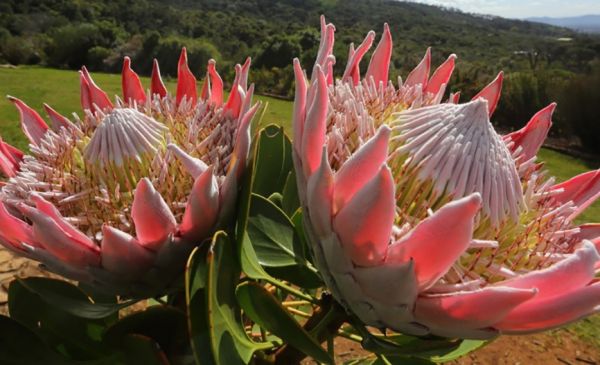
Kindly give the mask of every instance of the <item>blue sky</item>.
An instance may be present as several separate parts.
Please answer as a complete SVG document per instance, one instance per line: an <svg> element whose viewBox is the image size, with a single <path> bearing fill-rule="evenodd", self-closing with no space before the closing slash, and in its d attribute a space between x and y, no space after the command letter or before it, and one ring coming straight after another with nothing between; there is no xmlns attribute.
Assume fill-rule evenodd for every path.
<svg viewBox="0 0 600 365"><path fill-rule="evenodd" d="M563 17L590 14L600 14L600 0L527 0L425 0L412 0L410 1L450 7L458 8L464 11L473 13L490 14L512 18L521 18L537 16Z"/></svg>

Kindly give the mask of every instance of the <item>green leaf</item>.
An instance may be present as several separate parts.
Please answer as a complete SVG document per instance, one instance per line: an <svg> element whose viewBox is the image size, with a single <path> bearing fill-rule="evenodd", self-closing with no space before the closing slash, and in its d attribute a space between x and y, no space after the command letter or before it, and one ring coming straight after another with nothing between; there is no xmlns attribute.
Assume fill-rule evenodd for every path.
<svg viewBox="0 0 600 365"><path fill-rule="evenodd" d="M239 280L240 271L234 255L232 244L223 231L215 233L207 261L208 265L207 296L208 321L212 351L217 365L225 365L248 364L252 358L255 351L272 348L272 343L256 343L250 340L246 334L241 319L241 313L236 301L235 292L235 287Z"/></svg>
<svg viewBox="0 0 600 365"><path fill-rule="evenodd" d="M374 335L370 333L363 326L354 326L363 338L363 348L374 353L384 355L387 360L392 364L401 364L407 357L416 358L430 362L438 363L451 361L467 354L485 345L487 341L469 340L453 340L441 338L421 338L404 335L395 335L383 337Z"/></svg>
<svg viewBox="0 0 600 365"><path fill-rule="evenodd" d="M240 254L240 262L242 271L249 277L258 280L262 279L267 281L276 280L264 270L262 266L260 265L259 260L253 247L247 232L245 232L242 239L238 241L238 243Z"/></svg>
<svg viewBox="0 0 600 365"><path fill-rule="evenodd" d="M286 215L291 217L298 209L300 206L300 202L298 194L296 176L295 171L293 168L289 173L284 186L282 193L283 198L282 201L282 208Z"/></svg>
<svg viewBox="0 0 600 365"><path fill-rule="evenodd" d="M136 334L129 334L120 339L119 348L127 365L168 365L170 364L165 355L161 350L161 349L152 339L142 335Z"/></svg>
<svg viewBox="0 0 600 365"><path fill-rule="evenodd" d="M256 194L252 194L247 228L248 234L261 265L268 267L275 267L288 266L300 263L304 260L304 254L301 242L297 236L292 223L282 210L269 200Z"/></svg>
<svg viewBox="0 0 600 365"><path fill-rule="evenodd" d="M256 148L254 172L252 192L268 197L273 193L281 193L283 189L289 174L293 167L292 156L292 146L282 127L274 125L269 125L260 131Z"/></svg>
<svg viewBox="0 0 600 365"><path fill-rule="evenodd" d="M430 360L436 363L442 363L452 361L468 354L485 346L489 341L473 340L462 340L459 345L455 350L442 354L442 353L429 357Z"/></svg>
<svg viewBox="0 0 600 365"><path fill-rule="evenodd" d="M189 341L186 315L180 310L167 306L152 306L143 311L134 313L125 317L107 329L103 338L106 343L113 347L118 347L125 338L130 335L140 335L150 339L160 345L161 350L166 354L169 359L176 358L192 351L189 347Z"/></svg>
<svg viewBox="0 0 600 365"><path fill-rule="evenodd" d="M188 315L188 324L190 331L190 339L195 360L197 365L213 365L215 363L210 340L210 333L208 321L208 312L206 300L207 295L206 288L208 274L207 259L208 245L204 245L194 249L188 260L186 268L186 299Z"/></svg>
<svg viewBox="0 0 600 365"><path fill-rule="evenodd" d="M236 293L237 298L246 315L262 327L271 332L299 350L312 357L319 362L324 363L333 364L333 361L326 351L319 345L317 341L308 334L300 325L280 304L276 299L259 284L252 282L246 282L238 286Z"/></svg>
<svg viewBox="0 0 600 365"><path fill-rule="evenodd" d="M292 222L283 211L270 200L252 193L250 212L246 229L260 265L273 277L288 281L305 288L316 288L322 286L321 278L316 274L316 270L305 257L305 247Z"/></svg>
<svg viewBox="0 0 600 365"><path fill-rule="evenodd" d="M11 317L29 328L43 338L48 345L73 359L84 360L95 359L106 356L107 350L101 341L100 335L109 322L103 319L91 319L75 316L69 311L73 311L73 303L91 303L85 294L78 288L68 282L44 278L29 278L24 280L14 280L9 287L9 310ZM41 297L42 293L51 295L51 300ZM35 286L36 292L30 288ZM64 310L61 306L62 302L65 306Z"/></svg>
<svg viewBox="0 0 600 365"><path fill-rule="evenodd" d="M114 301L100 302L93 303L90 299L90 297L79 288L65 281L55 279L39 277L29 277L31 278L18 279L21 285L32 293L36 294L47 304L60 308L66 312L78 317L90 319L102 319L110 316L122 309L132 305L136 302L131 300L120 303Z"/></svg>
<svg viewBox="0 0 600 365"><path fill-rule="evenodd" d="M0 359L2 359L2 364L10 365L33 364L64 364L66 360L47 346L39 336L20 323L10 318L0 315Z"/></svg>

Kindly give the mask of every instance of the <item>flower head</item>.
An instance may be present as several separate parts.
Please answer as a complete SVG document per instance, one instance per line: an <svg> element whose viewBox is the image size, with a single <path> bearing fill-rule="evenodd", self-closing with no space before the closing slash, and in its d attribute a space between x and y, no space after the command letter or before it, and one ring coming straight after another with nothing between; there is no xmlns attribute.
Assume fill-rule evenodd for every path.
<svg viewBox="0 0 600 365"><path fill-rule="evenodd" d="M188 67L184 48L179 61L176 96L169 94L161 79L158 63L154 61L150 91L145 91L128 58L124 60L122 76L123 99L117 98L114 104L94 82L85 67L80 71L82 118L75 115L72 121L44 104L51 123L50 128L37 112L18 99L9 97L20 112L22 128L30 143L30 154L26 155L0 140L0 167L9 178L0 189L0 243L16 253L41 262L45 268L75 280L91 283L102 289L116 294L141 296L161 294L181 272L188 254L218 227L226 223L235 203L239 179L245 170L250 142L249 125L258 107L252 104L253 86L246 87L250 61L236 67L236 76L228 99L223 101L223 83L211 59L201 95L197 95L196 79Z"/></svg>
<svg viewBox="0 0 600 365"><path fill-rule="evenodd" d="M541 110L519 131L500 137L489 122L500 97L502 73L471 101L458 105L458 94L452 94L446 103L441 102L457 56L452 55L430 76L430 50L406 79L395 85L387 79L393 41L387 24L363 79L358 65L375 38L371 31L357 49L350 45L349 62L340 81L332 76L334 26L322 20L321 44L309 84L295 59L296 91L294 114L294 158L307 231L317 265L334 297L365 324L415 335L434 334L447 337L488 338L500 333L523 333L556 327L593 313L600 308L600 284L595 277L599 259L600 225L575 225L574 218L600 195L600 171L593 171L556 185L534 159L548 132L555 103Z"/></svg>

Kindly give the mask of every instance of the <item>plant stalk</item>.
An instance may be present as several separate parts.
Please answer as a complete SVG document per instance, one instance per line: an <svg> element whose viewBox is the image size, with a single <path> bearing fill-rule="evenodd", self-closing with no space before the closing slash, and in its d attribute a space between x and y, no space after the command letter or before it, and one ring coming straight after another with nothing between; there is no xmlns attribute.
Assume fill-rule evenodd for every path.
<svg viewBox="0 0 600 365"><path fill-rule="evenodd" d="M327 294L323 294L318 307L304 325L303 328L308 332L321 344L327 341L332 341L337 334L339 329L347 320L347 315L342 307L335 301L331 295ZM275 365L298 365L307 355L286 343L275 354Z"/></svg>

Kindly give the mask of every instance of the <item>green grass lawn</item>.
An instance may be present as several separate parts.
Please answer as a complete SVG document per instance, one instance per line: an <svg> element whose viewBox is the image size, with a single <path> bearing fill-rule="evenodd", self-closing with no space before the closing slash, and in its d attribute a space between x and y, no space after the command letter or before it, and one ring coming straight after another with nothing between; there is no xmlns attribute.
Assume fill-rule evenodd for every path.
<svg viewBox="0 0 600 365"><path fill-rule="evenodd" d="M79 78L77 72L33 67L21 67L16 69L0 68L0 94L16 96L21 99L37 110L42 110L42 103L46 102L63 114L68 116L73 112L81 113L79 98ZM546 163L547 169L561 181L580 173L591 169L600 167L598 162L593 163L584 161L547 149L542 149L538 158ZM0 100L0 135L8 142L22 148L26 148L26 142L20 129L18 113L12 104L7 99ZM276 123L288 128L291 120L292 103L268 97L258 96L257 99L263 101L267 106L260 124ZM580 336L600 347L600 316L595 316L568 327ZM116 94L121 96L121 75L93 73L93 77L97 84L101 87L110 95ZM600 222L600 202L597 202L582 215L579 221L584 222ZM175 81L166 79L167 86L171 91L175 91ZM143 83L149 86L149 78L143 78ZM562 332L556 331L557 336Z"/></svg>

